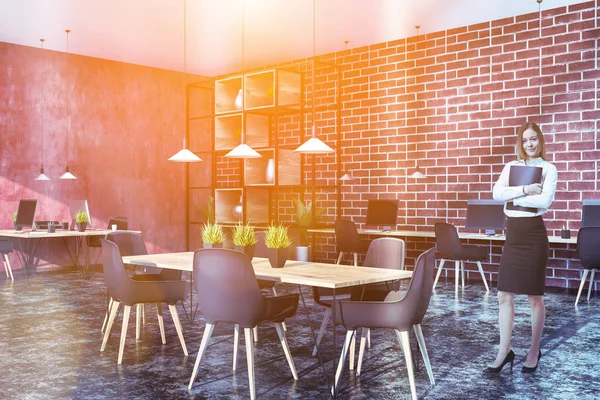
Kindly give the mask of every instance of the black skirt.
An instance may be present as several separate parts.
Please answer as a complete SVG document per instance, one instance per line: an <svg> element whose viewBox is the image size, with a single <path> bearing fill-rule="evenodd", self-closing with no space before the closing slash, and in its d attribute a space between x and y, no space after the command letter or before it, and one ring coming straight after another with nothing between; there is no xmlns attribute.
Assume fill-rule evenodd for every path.
<svg viewBox="0 0 600 400"><path fill-rule="evenodd" d="M499 269L498 290L517 294L538 295L543 295L545 291L545 281L549 250L549 244L546 227L541 216L527 217L507 218L507 225L506 240L503 250Z"/></svg>

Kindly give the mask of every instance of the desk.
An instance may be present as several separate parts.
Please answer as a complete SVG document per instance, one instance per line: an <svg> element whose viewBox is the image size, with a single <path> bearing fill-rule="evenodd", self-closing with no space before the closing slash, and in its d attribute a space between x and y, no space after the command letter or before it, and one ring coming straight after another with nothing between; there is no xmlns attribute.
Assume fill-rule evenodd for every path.
<svg viewBox="0 0 600 400"><path fill-rule="evenodd" d="M256 276L261 279L275 280L284 283L314 286L333 289L333 299L335 303L335 289L353 286L403 279L409 279L412 275L412 271L375 268L366 268L342 265L288 260L283 268L272 268L267 258L254 257L252 261L252 265ZM185 271L193 271L193 252L182 252L180 253L171 253L123 257L123 263L129 264L174 269ZM334 326L333 333L334 350L332 383L335 379L336 331ZM332 307L332 321L336 320L335 307Z"/></svg>
<svg viewBox="0 0 600 400"><path fill-rule="evenodd" d="M61 238L65 240L72 237L76 240L75 254L73 256L67 246L69 254L74 263L77 267L80 252L83 252L84 260L82 267L84 277L89 279L89 238L93 236L99 236L103 237L111 230L87 230L83 232L57 229L53 234L46 231L28 231L0 230L0 237L4 237L16 240L17 244L17 255L27 277L27 269L33 269L38 266L40 259L39 257L43 252L48 240L52 238Z"/></svg>
<svg viewBox="0 0 600 400"><path fill-rule="evenodd" d="M414 231L408 230L388 231L361 229L357 230L360 235L382 236L391 237L404 237L427 238L435 238L435 232L431 231ZM501 241L506 241L506 235L489 235L477 233L459 232L459 238L468 240ZM568 239L564 239L559 236L549 236L548 238L550 243L577 244L577 237L572 237ZM335 235L335 229L309 229L308 232L314 234Z"/></svg>

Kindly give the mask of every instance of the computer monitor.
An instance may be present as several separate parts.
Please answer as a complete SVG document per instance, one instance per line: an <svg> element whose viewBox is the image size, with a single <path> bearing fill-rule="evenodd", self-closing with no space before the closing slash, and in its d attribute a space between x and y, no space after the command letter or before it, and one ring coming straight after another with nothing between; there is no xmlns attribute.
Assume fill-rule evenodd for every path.
<svg viewBox="0 0 600 400"><path fill-rule="evenodd" d="M16 229L20 230L24 227L32 227L34 224L35 217L37 206L37 199L21 199L19 203L15 225Z"/></svg>
<svg viewBox="0 0 600 400"><path fill-rule="evenodd" d="M506 221L506 217L504 213L504 202L491 200L469 200L467 206L466 228L477 229L484 229L486 234L493 234L497 231L501 231L505 229Z"/></svg>
<svg viewBox="0 0 600 400"><path fill-rule="evenodd" d="M582 212L582 216L581 227L600 226L600 200L583 200Z"/></svg>
<svg viewBox="0 0 600 400"><path fill-rule="evenodd" d="M88 222L87 226L90 227L92 226L91 220L91 216L90 214L87 200L69 199L69 204L71 220L71 230L73 230L75 226L75 219L76 215L79 211L83 211L87 214L88 218Z"/></svg>
<svg viewBox="0 0 600 400"><path fill-rule="evenodd" d="M398 207L398 200L381 199L373 200L368 200L368 207L367 212L366 225L371 226L382 226L384 231L395 229L397 223Z"/></svg>

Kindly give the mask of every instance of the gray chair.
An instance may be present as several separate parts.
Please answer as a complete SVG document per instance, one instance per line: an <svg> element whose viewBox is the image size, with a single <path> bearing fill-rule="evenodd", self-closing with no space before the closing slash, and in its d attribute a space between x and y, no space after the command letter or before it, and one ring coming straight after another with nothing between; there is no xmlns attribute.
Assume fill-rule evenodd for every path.
<svg viewBox="0 0 600 400"><path fill-rule="evenodd" d="M404 270L404 264L406 252L405 243L402 239L384 237L373 240L370 244L363 267L370 267ZM362 301L383 301L389 293L400 289L400 281L371 284L356 288L353 292L352 299ZM358 362L356 373L360 376L362 361L366 343L371 349L371 329L365 328L361 333L361 338L359 351ZM350 371L354 367L353 363L354 359L354 345L350 349Z"/></svg>
<svg viewBox="0 0 600 400"><path fill-rule="evenodd" d="M294 315L297 310L299 295L295 294L275 297L266 297L262 295L249 258L243 253L227 249L201 249L194 252L193 271L193 279L198 296L199 308L204 316L206 325L188 388L191 389L198 372L199 364L208 345L215 326L221 322L235 324L234 345L234 369L235 371L239 334L239 328L244 328L251 400L255 398L253 328L260 322L274 322L282 346L290 369L295 380L297 375L282 325L285 319Z"/></svg>
<svg viewBox="0 0 600 400"><path fill-rule="evenodd" d="M0 240L0 252L2 255L5 272L7 277L14 281L14 279L11 267L9 257L8 259L8 254L14 250L12 242L8 240Z"/></svg>
<svg viewBox="0 0 600 400"><path fill-rule="evenodd" d="M584 227L579 230L577 237L577 249L581 263L584 268L582 277L575 303L575 307L577 305L585 283L588 273L591 272L590 280L588 290L587 300L589 301L594 279L595 271L600 268L600 227Z"/></svg>
<svg viewBox="0 0 600 400"><path fill-rule="evenodd" d="M335 324L344 326L347 331L345 340L336 372L334 386L338 385L350 344L356 333L356 328L381 328L394 329L404 352L412 395L412 399L417 399L409 337L410 328L414 329L424 362L432 385L435 383L421 328L421 323L428 308L433 288L433 284L435 264L435 249L433 248L421 254L417 259L414 272L407 291L403 296L400 292L391 292L383 302L351 301L335 302L336 312Z"/></svg>
<svg viewBox="0 0 600 400"><path fill-rule="evenodd" d="M148 254L146 247L141 234L137 232L122 230L106 233L105 238L118 246L121 256L144 255ZM182 271L140 266L135 266L134 274L131 278L136 281L176 281L181 280ZM136 339L140 338L141 323L145 323L145 308L143 303L138 303L136 313ZM103 332L109 316L107 311L101 330ZM112 298L109 293L109 299L108 310L110 310L112 303Z"/></svg>
<svg viewBox="0 0 600 400"><path fill-rule="evenodd" d="M156 303L162 343L166 344L162 312L162 303L167 303L174 321L175 326L184 354L188 355L177 310L174 304L185 299L187 291L186 283L182 281L136 281L131 279L124 267L119 249L115 243L105 239L101 239L104 277L108 290L113 300L106 330L102 342L101 351L104 351L120 304L124 303L124 310L118 358L118 364L122 363L123 354L130 312L132 305L143 303Z"/></svg>
<svg viewBox="0 0 600 400"><path fill-rule="evenodd" d="M340 219L335 222L335 238L339 253L336 264L340 264L343 258L343 255L347 253L352 253L353 255L354 266L358 266L358 254L366 251L368 247L369 243L361 239L355 224L353 221Z"/></svg>
<svg viewBox="0 0 600 400"><path fill-rule="evenodd" d="M472 261L476 263L487 292L489 289L481 263L481 261L488 257L488 249L480 246L464 245L461 242L456 229L453 225L446 223L435 223L435 229L436 247L441 260L433 287L435 288L446 260L455 260L455 291L458 292L459 272L460 267L462 278L462 286L464 289L465 281L465 269L464 265L465 261Z"/></svg>

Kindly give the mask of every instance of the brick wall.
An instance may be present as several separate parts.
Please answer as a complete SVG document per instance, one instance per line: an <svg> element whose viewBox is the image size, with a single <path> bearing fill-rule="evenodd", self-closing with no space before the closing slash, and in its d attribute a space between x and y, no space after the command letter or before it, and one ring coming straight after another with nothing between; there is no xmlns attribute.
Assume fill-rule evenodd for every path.
<svg viewBox="0 0 600 400"><path fill-rule="evenodd" d="M356 181L342 185L342 213L360 225L364 223L367 199L392 197L400 200L399 229L432 230L434 222L447 221L464 228L467 199L491 199L491 189L505 163L515 159L516 128L527 120L538 122L544 132L550 161L558 167L559 177L556 200L544 218L550 233L557 234L563 224L576 231L580 226L582 199L600 198L598 191L598 163L600 152L597 130L600 126L598 47L600 32L594 1L542 12L541 36L538 12L354 49L322 57L340 65L343 71L342 86L342 169L351 171ZM553 245L547 282L550 286L577 287L580 277L580 267L574 245ZM409 257L414 259L422 250L433 245L433 241L415 242L408 240ZM492 246L493 260L484 267L492 276L496 273L501 251L501 246ZM330 238L320 255L333 261L335 248ZM418 164L427 177L419 180L408 178Z"/></svg>

